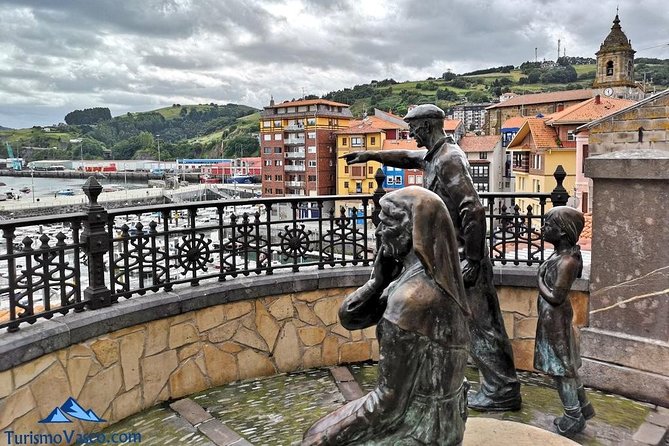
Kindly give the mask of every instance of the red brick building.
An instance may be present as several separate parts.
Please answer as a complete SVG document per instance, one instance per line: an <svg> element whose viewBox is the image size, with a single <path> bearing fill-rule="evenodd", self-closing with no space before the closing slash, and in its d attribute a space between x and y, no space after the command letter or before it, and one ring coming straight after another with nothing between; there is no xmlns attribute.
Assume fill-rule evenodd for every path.
<svg viewBox="0 0 669 446"><path fill-rule="evenodd" d="M277 104L272 100L260 115L260 139L262 166L262 195L266 197L277 196L334 195L336 188L336 141L335 132L348 127L352 117L348 105L323 99L289 101Z"/></svg>

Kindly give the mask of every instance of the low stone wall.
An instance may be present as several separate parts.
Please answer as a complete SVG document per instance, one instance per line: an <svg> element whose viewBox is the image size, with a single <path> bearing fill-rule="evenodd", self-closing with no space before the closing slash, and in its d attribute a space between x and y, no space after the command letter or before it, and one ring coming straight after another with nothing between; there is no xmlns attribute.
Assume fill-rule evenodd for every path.
<svg viewBox="0 0 669 446"><path fill-rule="evenodd" d="M337 311L345 296L368 279L370 268L346 269L237 279L217 285L190 288L133 299L105 309L69 315L22 329L17 333L0 335L0 406L0 431L31 432L62 432L62 424L37 424L70 397L105 419L106 423L74 422L71 428L81 432L97 431L130 415L153 405L236 380L316 367L378 359L379 352L374 327L349 332L339 324ZM533 341L536 324L536 289L526 287L534 283L535 270L514 268L510 274L497 273L498 289L506 327L513 344L517 367L532 370ZM583 325L587 317L587 294L573 291L576 324Z"/></svg>

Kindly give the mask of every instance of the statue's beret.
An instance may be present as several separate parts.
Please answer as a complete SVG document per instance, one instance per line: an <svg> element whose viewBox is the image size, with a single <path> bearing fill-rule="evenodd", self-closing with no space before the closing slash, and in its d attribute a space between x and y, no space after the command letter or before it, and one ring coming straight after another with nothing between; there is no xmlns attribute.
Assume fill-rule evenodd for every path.
<svg viewBox="0 0 669 446"><path fill-rule="evenodd" d="M432 104L423 104L415 107L409 111L403 119L407 122L418 119L444 119L445 115L444 111L440 108Z"/></svg>

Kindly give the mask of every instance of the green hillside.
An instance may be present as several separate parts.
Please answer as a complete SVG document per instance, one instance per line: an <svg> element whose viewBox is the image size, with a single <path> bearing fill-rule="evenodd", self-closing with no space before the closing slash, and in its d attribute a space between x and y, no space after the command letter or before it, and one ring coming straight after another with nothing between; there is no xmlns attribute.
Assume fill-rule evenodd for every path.
<svg viewBox="0 0 669 446"><path fill-rule="evenodd" d="M161 159L168 160L177 158L250 156L259 154L258 125L260 115L258 110L244 105L211 103L194 105L178 104L146 112L129 113L111 118L106 108L78 110L68 114L70 125L62 124L55 128L5 129L0 127L0 157L5 156L4 142L8 141L28 161L36 159L78 159L82 156L87 159L158 159L158 145ZM557 63L543 63L525 62L518 67L510 66L494 67L461 74L448 72L424 80L399 82L387 79L330 92L324 98L349 104L355 117L360 117L376 108L403 115L411 104L435 103L448 112L456 104L490 102L495 101L504 91L519 94L590 88L594 79L596 67L594 59L577 57L559 58ZM669 59L638 58L635 67L635 80L655 83L649 88L661 90L669 87ZM22 147L49 148L42 150L21 150ZM72 138L82 142L71 143Z"/></svg>
<svg viewBox="0 0 669 446"><path fill-rule="evenodd" d="M4 141L8 142L28 161L43 159L78 159L82 156L86 159L156 159L160 158L164 160L219 155L228 143L232 148L244 143L242 150L246 155L257 154L259 143L252 133L257 133L257 110L244 105L232 104L212 104L187 105L173 104L172 106L146 112L130 113L101 121L89 119L93 109L77 111L78 125L60 125L54 128L33 127L29 129L0 130L0 157L4 154ZM27 150L23 147L36 147L41 149ZM249 116L255 116L247 120L240 119ZM94 124L85 124L81 122L97 122ZM227 138L220 138L224 133ZM69 142L74 139L82 141Z"/></svg>

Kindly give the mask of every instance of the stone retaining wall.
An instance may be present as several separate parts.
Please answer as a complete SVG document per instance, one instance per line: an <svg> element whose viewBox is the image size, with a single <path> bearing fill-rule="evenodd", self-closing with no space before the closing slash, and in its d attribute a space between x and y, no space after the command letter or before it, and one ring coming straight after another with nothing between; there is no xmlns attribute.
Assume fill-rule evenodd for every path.
<svg viewBox="0 0 669 446"><path fill-rule="evenodd" d="M374 327L349 332L339 324L337 313L342 299L369 277L369 268L358 268L355 272L338 270L239 279L215 286L188 289L134 299L102 310L69 315L22 329L18 333L0 335L0 354L3 358L0 375L0 431L31 432L62 432L63 424L37 424L70 397L103 418L107 423L75 422L67 427L82 432L97 431L130 415L161 402L177 398L236 380L316 367L378 359L379 352ZM525 286L534 283L533 270L526 274L496 275L501 307L519 368L531 370L536 320L536 290ZM572 294L576 325L583 326L587 319L587 294L575 290ZM517 286L501 285L515 282Z"/></svg>

